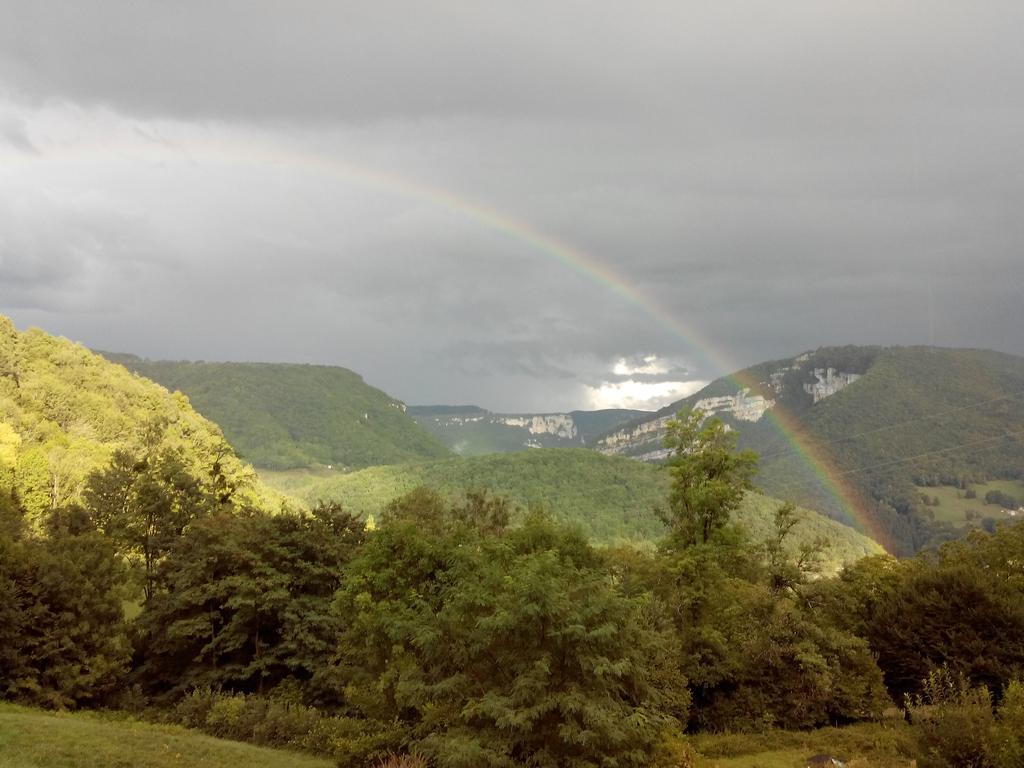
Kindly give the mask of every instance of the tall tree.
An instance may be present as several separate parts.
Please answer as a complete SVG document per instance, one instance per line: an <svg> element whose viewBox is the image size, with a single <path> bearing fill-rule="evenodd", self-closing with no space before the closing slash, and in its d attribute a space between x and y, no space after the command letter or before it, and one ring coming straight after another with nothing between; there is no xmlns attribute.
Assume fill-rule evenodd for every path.
<svg viewBox="0 0 1024 768"><path fill-rule="evenodd" d="M388 515L369 537L361 555L349 566L337 606L349 624L339 643L339 680L349 705L360 715L383 724L401 722L414 746L448 768L479 766L647 766L664 727L671 723L652 684L651 659L663 656L656 648L663 639L641 617L643 601L625 597L607 578L600 555L580 536L535 516L514 531L499 530L463 520L457 511L436 524L422 525L408 515Z"/></svg>
<svg viewBox="0 0 1024 768"><path fill-rule="evenodd" d="M316 506L311 514L281 514L272 516L256 512L217 512L192 524L159 566L161 583L168 587L150 599L138 621L140 666L137 676L151 692L173 696L191 687L204 686L246 692L264 692L288 677L304 682L328 662L343 622L330 610L334 595L340 585L341 570L363 538L363 524L333 503Z"/></svg>
<svg viewBox="0 0 1024 768"><path fill-rule="evenodd" d="M125 572L110 542L96 531L86 513L79 508L57 509L47 517L45 537L28 537L9 525L0 534L0 666L0 694L46 706L63 707L101 703L105 695L114 691L128 668L129 648L122 606Z"/></svg>
<svg viewBox="0 0 1024 768"><path fill-rule="evenodd" d="M714 532L724 527L740 504L745 492L751 488L758 458L753 451L736 451L737 435L717 419L705 419L701 410L687 412L682 411L668 423L664 445L672 451L668 464L672 479L667 518L675 533L684 543L701 544L709 541Z"/></svg>
<svg viewBox="0 0 1024 768"><path fill-rule="evenodd" d="M86 505L100 529L117 543L123 553L141 565L144 577L144 593L147 601L153 597L157 586L157 564L183 532L189 522L218 508L218 501L189 470L185 459L175 450L157 446L137 455L124 449L116 451L108 466L91 474L87 481L85 496Z"/></svg>

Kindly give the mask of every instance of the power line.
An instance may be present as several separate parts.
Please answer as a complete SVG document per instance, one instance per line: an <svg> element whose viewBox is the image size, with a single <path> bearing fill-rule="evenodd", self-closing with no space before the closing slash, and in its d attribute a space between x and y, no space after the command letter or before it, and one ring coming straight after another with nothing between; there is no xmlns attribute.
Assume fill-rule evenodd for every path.
<svg viewBox="0 0 1024 768"><path fill-rule="evenodd" d="M871 470L905 463L930 456L940 455L954 451L1015 437L1024 436L1024 429L1016 432L1010 432L976 441L934 450L875 464L835 473L843 476Z"/></svg>
<svg viewBox="0 0 1024 768"><path fill-rule="evenodd" d="M1024 436L1024 430L1020 430L979 440L889 460L851 469L838 471L830 474L831 477L839 476L843 477L907 463L923 458L973 448L984 445L989 447L983 448L975 453L991 449L998 446L988 444L1012 438ZM809 478L802 480L791 480L776 487L783 489L798 487L805 487L817 484L817 480L813 478Z"/></svg>
<svg viewBox="0 0 1024 768"><path fill-rule="evenodd" d="M982 401L911 419L826 441L814 441L814 446L827 446L854 440L863 437L900 428L913 423L939 418L963 411L969 410L1001 401L1019 398L1024 396L1023 390ZM783 450L761 454L759 458L763 460L783 456L792 455L796 452L797 448L788 448Z"/></svg>

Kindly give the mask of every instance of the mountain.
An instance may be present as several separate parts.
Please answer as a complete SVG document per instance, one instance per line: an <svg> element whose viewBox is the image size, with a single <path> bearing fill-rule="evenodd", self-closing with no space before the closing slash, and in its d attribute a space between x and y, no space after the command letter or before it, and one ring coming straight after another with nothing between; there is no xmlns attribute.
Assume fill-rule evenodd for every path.
<svg viewBox="0 0 1024 768"><path fill-rule="evenodd" d="M596 448L604 453L657 461L665 455L661 445L666 421L681 408L697 408L720 418L740 434L740 445L761 454L758 485L768 494L793 500L844 520L851 503L860 507L895 553L906 554L956 534L957 529L1013 517L1001 504L983 504L987 481L1002 480L1016 488L1024 474L1024 358L983 350L918 347L826 347L788 359L766 362L714 381L703 390L656 413L606 433L596 441ZM943 514L953 500L977 495L982 490L972 522L966 509ZM836 485L846 488L846 504L835 491Z"/></svg>
<svg viewBox="0 0 1024 768"><path fill-rule="evenodd" d="M577 447L589 445L601 435L621 425L647 416L649 412L624 409L612 409L535 414L497 414L475 406L435 406L409 406L408 412L418 423L434 435L453 451L461 456L475 456L545 447Z"/></svg>
<svg viewBox="0 0 1024 768"><path fill-rule="evenodd" d="M485 489L511 499L518 507L542 506L559 519L579 524L593 539L604 542L628 541L651 541L665 534L665 528L654 510L668 498L669 477L661 467L578 449L543 449L405 465L374 467L351 473L312 472L262 473L268 482L285 492L306 500L331 499L358 513L378 515L387 502L423 484L449 494ZM850 528L809 510L800 510L804 521L796 530L800 542L821 536L833 543L828 557L834 566L883 551L877 543ZM767 535L778 502L756 494L749 494L738 517L758 539Z"/></svg>
<svg viewBox="0 0 1024 768"><path fill-rule="evenodd" d="M29 515L37 515L50 508L80 501L86 475L106 464L117 448L134 449L146 444L174 448L197 477L207 477L216 465L224 482L237 489L236 500L262 507L280 502L280 496L263 485L252 468L236 456L218 427L198 414L184 395L172 394L157 384L136 375L77 344L33 328L19 333L9 319L0 315L0 492L16 494Z"/></svg>
<svg viewBox="0 0 1024 768"><path fill-rule="evenodd" d="M262 468L285 469L318 465L354 468L450 456L448 449L407 415L404 403L365 383L361 376L342 367L286 364L151 361L127 354L103 353L107 358L174 391L184 392L197 410L220 425L229 441L245 459Z"/></svg>

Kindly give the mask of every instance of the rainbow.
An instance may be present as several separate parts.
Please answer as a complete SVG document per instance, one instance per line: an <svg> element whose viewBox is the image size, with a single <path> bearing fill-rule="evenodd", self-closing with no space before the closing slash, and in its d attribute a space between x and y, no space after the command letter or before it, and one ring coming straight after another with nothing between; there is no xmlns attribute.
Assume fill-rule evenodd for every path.
<svg viewBox="0 0 1024 768"><path fill-rule="evenodd" d="M193 159L201 157L225 164L269 166L301 171L315 175L329 175L347 182L427 203L474 222L555 260L582 277L606 289L658 323L660 327L695 351L717 371L735 371L739 368L691 323L686 322L652 297L641 292L619 273L583 251L538 229L530 223L488 206L410 178L354 165L316 154L275 148L251 141L216 142L205 140L177 144ZM870 504L835 466L828 452L803 431L797 419L777 402L766 414L773 426L811 471L822 489L837 503L848 523L889 549L888 535L870 512ZM116 149L122 156L128 151L135 151L147 157L159 146L138 140L131 142L120 141L55 150L57 155L78 155ZM740 389L760 390L760 383L741 371L725 376ZM52 153L48 152L23 162L39 162Z"/></svg>

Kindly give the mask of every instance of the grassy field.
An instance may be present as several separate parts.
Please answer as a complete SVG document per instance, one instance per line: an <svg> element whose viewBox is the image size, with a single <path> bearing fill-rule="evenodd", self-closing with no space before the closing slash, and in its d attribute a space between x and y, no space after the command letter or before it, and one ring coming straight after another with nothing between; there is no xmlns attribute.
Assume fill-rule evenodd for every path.
<svg viewBox="0 0 1024 768"><path fill-rule="evenodd" d="M168 768L172 767L227 768L329 768L331 762L292 753L218 739L178 727L153 725L124 719L111 719L88 713L53 713L0 703L0 768Z"/></svg>
<svg viewBox="0 0 1024 768"><path fill-rule="evenodd" d="M702 757L698 764L703 768L803 768L808 758L819 753L841 758L849 768L908 768L915 764L908 755L913 750L908 728L898 719L879 724L862 724L840 728L825 728L807 732L771 731L761 734L708 734L694 736L691 741Z"/></svg>
<svg viewBox="0 0 1024 768"><path fill-rule="evenodd" d="M154 725L123 718L90 713L55 713L0 703L0 768L168 768L173 767L226 768L329 768L331 762L308 756L218 739L179 727ZM775 731L751 734L704 734L691 737L691 742L701 755L698 765L702 768L801 768L810 756L824 753L844 759L849 768L909 768L913 742L907 727L897 718L878 724L862 724L841 728L825 728L807 732Z"/></svg>
<svg viewBox="0 0 1024 768"><path fill-rule="evenodd" d="M970 499L964 497L964 491L952 486L926 487L916 487L921 494L939 499L939 505L926 507L933 513L936 521L945 522L958 527L965 527L968 523L966 516L969 509L977 512L980 518L990 517L999 521L1011 519L999 506L985 503L984 498L987 491L998 490L1019 500L1024 500L1024 482L1017 480L995 480L985 483L975 484L970 487L976 494L976 498ZM972 521L974 525L979 524L979 520Z"/></svg>

